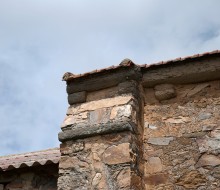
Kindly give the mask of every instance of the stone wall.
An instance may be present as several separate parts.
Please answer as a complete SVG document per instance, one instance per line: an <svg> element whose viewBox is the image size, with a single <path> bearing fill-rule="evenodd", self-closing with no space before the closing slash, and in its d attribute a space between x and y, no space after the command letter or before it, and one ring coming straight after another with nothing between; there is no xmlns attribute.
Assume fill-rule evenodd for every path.
<svg viewBox="0 0 220 190"><path fill-rule="evenodd" d="M68 72L62 79L66 80L69 106L59 134L61 157L59 168L58 190L84 189L131 190L183 190L187 189L210 190L220 189L220 114L220 55L218 51L216 54L209 54L170 61L165 64L157 64L150 66L137 66L129 60L124 61L118 66L76 76Z"/></svg>
<svg viewBox="0 0 220 190"><path fill-rule="evenodd" d="M177 189L181 190L186 189L199 189L203 190L214 189L220 189L220 102L220 80L210 82L182 85L175 85L166 84L158 85L153 88L145 88L144 135L144 150L145 172L144 177L145 189Z"/></svg>
<svg viewBox="0 0 220 190"><path fill-rule="evenodd" d="M60 147L61 153L61 158L59 166L58 190L70 190L74 189L78 190L97 189L119 189L123 190L130 189L142 189L141 177L143 172L143 167L140 167L142 158L141 144L142 126L140 117L141 103L138 92L139 85L135 81L131 81L121 83L113 87L101 90L89 92L84 92L84 97L76 102L76 97L73 102L70 97L74 97L78 96L79 92L69 94L69 102L71 104L67 111L66 117L61 127L62 131L59 134L59 138L62 143Z"/></svg>
<svg viewBox="0 0 220 190"><path fill-rule="evenodd" d="M0 172L0 190L56 190L57 188L58 169L58 165L56 164L50 164L52 165L37 166L29 168L24 168L8 171Z"/></svg>

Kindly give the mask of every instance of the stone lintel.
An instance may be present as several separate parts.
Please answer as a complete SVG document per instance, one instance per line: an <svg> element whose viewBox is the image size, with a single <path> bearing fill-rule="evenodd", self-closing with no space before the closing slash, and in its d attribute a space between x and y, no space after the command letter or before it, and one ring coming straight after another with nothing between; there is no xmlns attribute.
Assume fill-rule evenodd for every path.
<svg viewBox="0 0 220 190"><path fill-rule="evenodd" d="M199 82L215 80L220 79L220 58L218 57L212 57L210 58L205 58L201 60L193 60L185 62L182 62L174 64L157 65L147 68L142 69L143 75L143 83L144 87L153 87L156 85L165 83L178 84L196 83Z"/></svg>
<svg viewBox="0 0 220 190"><path fill-rule="evenodd" d="M91 75L80 78L77 78L67 82L67 93L70 94L77 92L86 91L88 92L95 91L118 85L120 83L130 80L140 80L142 76L141 77L140 67L133 65L134 66L127 67L123 67L116 70L105 72L98 73L95 75Z"/></svg>
<svg viewBox="0 0 220 190"><path fill-rule="evenodd" d="M137 125L130 121L118 121L116 122L111 122L103 124L93 125L86 125L74 126L74 128L68 129L59 133L58 135L59 141L64 142L69 140L73 140L85 138L94 136L99 135L115 133L119 132L128 131L135 132L135 126Z"/></svg>

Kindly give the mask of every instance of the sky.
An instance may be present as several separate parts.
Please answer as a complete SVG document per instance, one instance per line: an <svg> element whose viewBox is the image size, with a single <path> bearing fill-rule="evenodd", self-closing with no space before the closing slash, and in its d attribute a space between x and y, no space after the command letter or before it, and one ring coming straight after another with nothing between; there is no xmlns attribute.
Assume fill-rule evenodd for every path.
<svg viewBox="0 0 220 190"><path fill-rule="evenodd" d="M76 74L119 64L125 57L138 64L150 64L155 62L167 60L220 49L220 0L214 0L124 0L113 0L109 1L99 0L25 0L0 0L0 141L0 155L12 154L45 149L59 146L58 134L68 106L65 82L61 81L63 74L68 71Z"/></svg>

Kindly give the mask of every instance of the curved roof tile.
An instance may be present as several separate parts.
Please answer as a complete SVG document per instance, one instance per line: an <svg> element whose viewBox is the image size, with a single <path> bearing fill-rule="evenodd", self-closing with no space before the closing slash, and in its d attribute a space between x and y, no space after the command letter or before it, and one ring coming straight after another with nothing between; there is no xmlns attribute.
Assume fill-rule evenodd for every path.
<svg viewBox="0 0 220 190"><path fill-rule="evenodd" d="M22 154L18 154L5 156L1 156L0 159L0 171L6 171L20 168L37 166L40 165L45 165L54 163L55 164L59 163L60 157L61 156L59 148L52 148L54 149L50 149L39 151L26 153Z"/></svg>

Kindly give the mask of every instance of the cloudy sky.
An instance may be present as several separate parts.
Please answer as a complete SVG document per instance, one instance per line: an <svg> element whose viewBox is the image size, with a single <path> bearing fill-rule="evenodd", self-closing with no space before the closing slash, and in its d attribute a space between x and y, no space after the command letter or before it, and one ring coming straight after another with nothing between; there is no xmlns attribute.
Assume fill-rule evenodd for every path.
<svg viewBox="0 0 220 190"><path fill-rule="evenodd" d="M62 75L67 71L74 73L83 73L92 70L119 64L122 59L129 58L139 64L149 63L220 49L220 0L214 0L138 0L113 0L109 1L99 0L21 0L0 0L0 141L0 155L39 150L59 146L57 136L68 105L66 100L65 83L61 81Z"/></svg>

